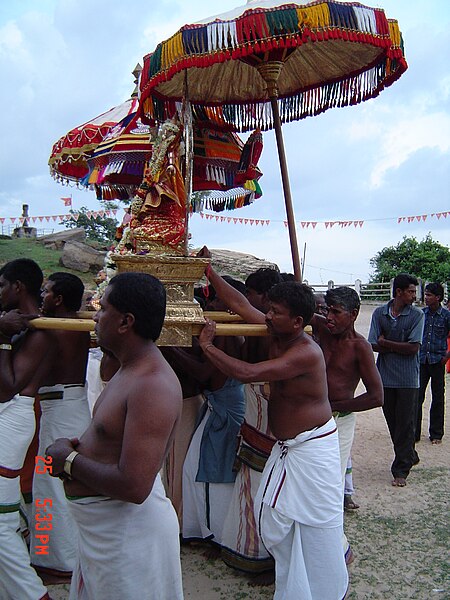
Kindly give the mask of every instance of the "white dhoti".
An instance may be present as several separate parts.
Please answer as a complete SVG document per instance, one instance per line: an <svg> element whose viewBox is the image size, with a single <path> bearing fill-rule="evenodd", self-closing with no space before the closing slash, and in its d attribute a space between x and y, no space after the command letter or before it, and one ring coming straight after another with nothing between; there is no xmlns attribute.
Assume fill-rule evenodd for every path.
<svg viewBox="0 0 450 600"><path fill-rule="evenodd" d="M182 600L183 596L181 573L178 520L172 505L165 495L160 476L158 474L149 497L140 505L107 498L102 496L73 499L68 503L79 530L79 546L77 563L74 570L70 591L70 600Z"/></svg>
<svg viewBox="0 0 450 600"><path fill-rule="evenodd" d="M24 462L26 452L35 432L34 398L17 395L8 402L0 404L0 600L39 600L46 597L47 591L42 582L30 564L30 559L27 548L20 533L20 518L19 514L20 500L20 489L19 474Z"/></svg>
<svg viewBox="0 0 450 600"><path fill-rule="evenodd" d="M68 507L64 491L63 482L58 478L52 477L47 472L39 473L35 471L33 482L33 495L32 520L34 524L36 513L42 512L35 504L36 499L51 499L52 529L50 537L48 554L37 554L35 550L40 541L32 534L30 548L33 565L53 571L69 574L73 570L76 554L76 527ZM87 398L87 391L85 386L77 385L54 385L40 388L39 393L42 414L40 424L38 455L44 456L46 448L58 438L69 438L80 437L90 424L91 418Z"/></svg>
<svg viewBox="0 0 450 600"><path fill-rule="evenodd" d="M248 445L243 437L241 444L242 452L238 452L239 465L232 496L223 529L222 540L222 558L227 565L251 573L258 573L273 569L274 565L273 558L269 555L260 538L254 514L254 500L260 485L265 459L260 449L261 445L272 443L276 441L271 435L268 424L268 391L263 383L251 383L244 386L246 402L245 417L245 424L253 428L255 433L261 438L261 444ZM269 448L265 455L271 454Z"/></svg>
<svg viewBox="0 0 450 600"><path fill-rule="evenodd" d="M100 371L101 362L103 355L102 350L98 347L89 349L86 378L87 382L87 397L91 416L93 411L95 404L105 385L101 378Z"/></svg>
<svg viewBox="0 0 450 600"><path fill-rule="evenodd" d="M356 414L352 412L350 413L339 413L334 417L338 431L339 447L341 467L342 484L344 487L345 477L349 456L350 457L354 436L356 420Z"/></svg>
<svg viewBox="0 0 450 600"><path fill-rule="evenodd" d="M353 442L356 420L356 414L352 412L350 413L337 413L334 417L338 432L342 484L343 490L345 485L345 476ZM346 536L343 532L342 543L343 550L346 558L350 557L350 545Z"/></svg>
<svg viewBox="0 0 450 600"><path fill-rule="evenodd" d="M274 600L340 600L345 596L348 584L348 576L341 545L343 516L343 492L341 479L338 440L335 422L331 419L326 424L313 430L301 433L294 439L277 442L266 464L256 502L261 539L275 560L276 579Z"/></svg>
<svg viewBox="0 0 450 600"><path fill-rule="evenodd" d="M195 431L188 449L183 467L182 482L183 503L182 510L182 534L184 539L210 539L218 544L222 544L222 534L225 517L227 513L233 491L234 483L208 483L195 481L199 467L200 451L203 433L205 427L210 414L210 408L208 408L201 422Z"/></svg>

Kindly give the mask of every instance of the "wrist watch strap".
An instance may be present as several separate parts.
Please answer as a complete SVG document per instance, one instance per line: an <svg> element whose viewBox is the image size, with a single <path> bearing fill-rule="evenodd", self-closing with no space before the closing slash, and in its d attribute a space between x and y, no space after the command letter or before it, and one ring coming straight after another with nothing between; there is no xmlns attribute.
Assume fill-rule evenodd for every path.
<svg viewBox="0 0 450 600"><path fill-rule="evenodd" d="M72 480L72 474L71 472L72 468L72 464L74 460L79 453L80 452L78 452L74 450L66 457L64 464L64 471L70 480L71 478Z"/></svg>

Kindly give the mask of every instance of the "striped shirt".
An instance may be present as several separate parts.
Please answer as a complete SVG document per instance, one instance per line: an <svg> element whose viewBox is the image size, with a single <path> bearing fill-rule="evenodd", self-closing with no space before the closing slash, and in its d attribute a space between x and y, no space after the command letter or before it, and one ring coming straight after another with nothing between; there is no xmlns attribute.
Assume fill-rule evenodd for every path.
<svg viewBox="0 0 450 600"><path fill-rule="evenodd" d="M368 340L373 345L377 344L379 336L383 335L386 340L398 342L422 343L424 324L424 312L416 307L408 305L404 307L401 313L395 319L391 314L390 309L394 300L390 302L375 309L372 317ZM378 353L377 366L385 388L419 388L419 354L405 355L394 352Z"/></svg>

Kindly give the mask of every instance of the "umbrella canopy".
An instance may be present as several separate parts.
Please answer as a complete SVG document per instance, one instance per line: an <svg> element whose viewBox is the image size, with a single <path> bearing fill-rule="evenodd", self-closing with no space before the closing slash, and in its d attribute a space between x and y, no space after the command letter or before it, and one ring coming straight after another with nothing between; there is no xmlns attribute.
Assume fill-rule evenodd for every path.
<svg viewBox="0 0 450 600"><path fill-rule="evenodd" d="M258 127L263 130L275 128L284 191L294 271L297 279L302 280L290 188L281 129L281 123L316 115L330 108L355 104L373 97L401 76L407 67L403 54L402 38L396 21L387 19L383 10L370 8L358 3L318 2L307 4L290 3L274 0L249 0L247 4L232 11L182 28L169 39L159 44L154 52L145 57L141 78L139 111L144 119L164 119L174 114L176 101L180 100L187 88L196 121L211 120L223 128L244 131Z"/></svg>
<svg viewBox="0 0 450 600"><path fill-rule="evenodd" d="M137 98L132 98L85 123L71 130L57 141L53 146L49 161L50 173L56 180L67 183L71 181L77 182L87 175L88 171L87 159L105 137L111 128L128 115L136 112L138 104Z"/></svg>
<svg viewBox="0 0 450 600"><path fill-rule="evenodd" d="M257 181L263 175L256 166L262 149L262 140L258 142L258 132L253 133L246 144L234 133L194 127L193 188L194 192L202 191L209 192L193 202L193 210L198 211L205 207L218 211L240 207L250 203L262 194ZM85 185L94 185L99 199L108 200L114 199L125 200L132 198L143 179L145 167L152 155L157 129L143 123L136 113L132 113L110 129L102 141L87 159L88 173L81 181Z"/></svg>
<svg viewBox="0 0 450 600"><path fill-rule="evenodd" d="M287 122L318 114L330 108L358 103L373 97L401 76L407 67L403 54L402 38L396 21L387 19L383 9L367 7L357 3L321 2L302 4L273 1L250 0L247 4L230 12L206 19L202 22L182 27L175 35L158 45L155 51L145 57L140 86L140 113L164 120L174 112L174 101L183 97L184 71L188 70L189 100L206 119L211 117L213 105L220 105L224 125L239 131L260 128L264 130L273 127L273 118L269 102L270 97L264 65L275 63L280 71L276 80L281 122ZM207 106L209 111L200 109Z"/></svg>

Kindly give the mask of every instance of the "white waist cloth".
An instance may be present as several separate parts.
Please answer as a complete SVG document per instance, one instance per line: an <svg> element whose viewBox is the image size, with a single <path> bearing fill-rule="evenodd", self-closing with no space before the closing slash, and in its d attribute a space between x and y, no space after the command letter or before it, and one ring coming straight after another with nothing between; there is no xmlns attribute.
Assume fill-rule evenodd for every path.
<svg viewBox="0 0 450 600"><path fill-rule="evenodd" d="M50 546L48 554L35 554L36 545L40 545L40 541L32 535L30 550L33 564L39 566L65 572L71 572L75 564L76 546L76 527L67 504L62 480L51 476L47 473L35 473L33 479L33 499L39 498L44 499L49 497L52 501L52 532L50 540ZM61 398L41 399L41 408L42 414L40 422L39 445L38 455L43 456L47 447L59 438L67 438L80 437L90 424L91 418L87 400L87 393L86 386L78 385L53 385L39 388L39 394L45 398L45 394L61 395ZM32 522L35 522L36 512L40 512L33 501L32 512Z"/></svg>
<svg viewBox="0 0 450 600"><path fill-rule="evenodd" d="M20 533L20 522L19 513L20 493L19 476L14 477L12 472L11 476L0 476L0 599L40 600L46 593L46 589L37 575L30 565L30 558L25 544ZM5 403L0 404L0 466L14 471L22 468L27 450L35 432L35 417L33 407L34 397L16 395L13 399Z"/></svg>
<svg viewBox="0 0 450 600"><path fill-rule="evenodd" d="M335 527L343 524L343 496L338 439L335 421L332 417L325 425L299 434L293 439L278 441L274 446L264 469L258 495L264 503L274 508L283 515L301 523L314 527ZM260 503L256 502L257 510Z"/></svg>
<svg viewBox="0 0 450 600"><path fill-rule="evenodd" d="M34 397L22 396L17 394L9 401L4 403L0 403L0 466L15 470L22 468L29 445L34 435L35 430Z"/></svg>
<svg viewBox="0 0 450 600"><path fill-rule="evenodd" d="M183 600L181 573L178 520L172 505L165 495L160 476L158 474L149 497L140 505L100 496L69 500L69 505L79 531L79 552L71 583L70 600Z"/></svg>
<svg viewBox="0 0 450 600"><path fill-rule="evenodd" d="M257 499L255 503L262 541L275 560L275 600L341 600L345 595L348 583L348 576L342 549L343 491L341 482L338 440L335 421L331 418L324 426L299 434L295 439L280 441L275 445L265 467Z"/></svg>
<svg viewBox="0 0 450 600"><path fill-rule="evenodd" d="M221 544L224 522L231 500L235 483L205 483L196 481L196 475L198 471L201 443L203 432L211 411L209 407L193 435L184 462L182 476L182 495L183 499L182 510L182 534L184 539L213 539L217 544Z"/></svg>

